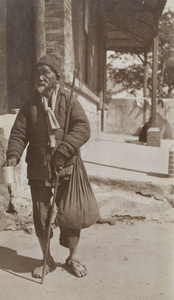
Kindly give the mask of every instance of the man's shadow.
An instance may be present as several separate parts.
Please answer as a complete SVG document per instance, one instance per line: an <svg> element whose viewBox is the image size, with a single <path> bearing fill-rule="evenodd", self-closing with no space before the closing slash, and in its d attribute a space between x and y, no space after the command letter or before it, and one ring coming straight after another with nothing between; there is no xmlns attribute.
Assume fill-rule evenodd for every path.
<svg viewBox="0 0 174 300"><path fill-rule="evenodd" d="M27 280L32 281L36 283L40 283L33 278L33 279L28 278L22 275L24 273L31 273L32 275L32 271L41 263L41 260L20 255L18 255L17 251L13 249L1 246L0 247L0 269L4 271ZM58 262L54 264L57 266L55 267L59 267L65 270L69 273L70 273L65 263L62 263Z"/></svg>
<svg viewBox="0 0 174 300"><path fill-rule="evenodd" d="M13 272L22 273L26 273L31 272L32 268L34 268L39 264L40 260L24 256L18 255L17 251L6 247L2 247L1 245L0 250L0 269L5 270L10 270Z"/></svg>
<svg viewBox="0 0 174 300"><path fill-rule="evenodd" d="M40 261L40 260L24 256L20 255L18 255L17 251L6 247L1 246L0 249L0 269L1 269L6 272L13 274L13 275L33 281L35 280L29 279L28 278L21 275L19 274L26 273L31 273L34 268L39 265Z"/></svg>

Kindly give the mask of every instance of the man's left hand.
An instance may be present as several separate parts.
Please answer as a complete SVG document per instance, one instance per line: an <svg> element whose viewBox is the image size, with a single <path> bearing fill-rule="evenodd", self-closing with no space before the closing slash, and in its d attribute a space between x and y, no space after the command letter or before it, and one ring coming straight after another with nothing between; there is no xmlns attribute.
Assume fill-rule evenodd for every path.
<svg viewBox="0 0 174 300"><path fill-rule="evenodd" d="M55 170L58 171L62 170L65 165L66 165L68 158L64 155L61 153L57 151L55 155L55 160L54 164L55 166Z"/></svg>

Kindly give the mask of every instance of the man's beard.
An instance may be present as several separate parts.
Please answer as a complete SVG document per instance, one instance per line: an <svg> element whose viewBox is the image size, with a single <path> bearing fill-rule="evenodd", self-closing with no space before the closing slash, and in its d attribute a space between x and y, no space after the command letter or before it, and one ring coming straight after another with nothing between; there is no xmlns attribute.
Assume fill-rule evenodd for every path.
<svg viewBox="0 0 174 300"><path fill-rule="evenodd" d="M39 84L37 85L36 83L36 88L37 90L41 95L50 96L55 88L55 87L57 83L55 83L51 85L44 83Z"/></svg>
<svg viewBox="0 0 174 300"><path fill-rule="evenodd" d="M36 86L37 91L41 94L43 94L48 90L47 86L43 85L39 86Z"/></svg>

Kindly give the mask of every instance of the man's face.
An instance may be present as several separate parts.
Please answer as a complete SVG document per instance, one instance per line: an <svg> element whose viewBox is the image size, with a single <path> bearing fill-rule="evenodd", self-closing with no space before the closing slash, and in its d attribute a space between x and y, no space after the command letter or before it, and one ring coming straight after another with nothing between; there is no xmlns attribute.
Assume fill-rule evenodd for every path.
<svg viewBox="0 0 174 300"><path fill-rule="evenodd" d="M44 65L38 65L35 70L35 86L39 93L44 94L46 94L50 92L55 86L58 81L55 73L49 66L42 64Z"/></svg>

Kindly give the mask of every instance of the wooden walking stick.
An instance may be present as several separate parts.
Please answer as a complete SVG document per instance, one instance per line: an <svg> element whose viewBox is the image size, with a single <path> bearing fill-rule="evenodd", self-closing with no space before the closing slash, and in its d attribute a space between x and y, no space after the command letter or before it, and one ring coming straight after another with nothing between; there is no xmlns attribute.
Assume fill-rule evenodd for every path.
<svg viewBox="0 0 174 300"><path fill-rule="evenodd" d="M76 70L74 68L73 80L72 84L70 97L69 104L68 112L67 117L65 128L64 133L64 135L63 140L67 134L69 122L69 120L71 109L71 103L74 89L75 81L76 74Z"/></svg>
<svg viewBox="0 0 174 300"><path fill-rule="evenodd" d="M43 284L45 275L46 262L47 260L48 253L50 241L51 227L52 222L52 218L54 211L54 207L57 193L59 178L59 172L56 171L56 180L54 190L53 198L51 206L50 217L48 229L47 241L46 246L46 250L44 256L43 268L42 273L41 284ZM71 109L71 104L73 93L75 83L75 79L76 73L74 69L73 79L73 83L72 84L70 97L69 104L68 112L67 117L64 134L64 138L66 135L68 130L68 126Z"/></svg>
<svg viewBox="0 0 174 300"><path fill-rule="evenodd" d="M41 284L43 284L45 275L46 262L47 260L48 253L50 241L51 226L52 222L52 217L54 212L54 208L57 192L58 185L59 179L59 172L56 172L56 179L54 191L52 203L51 207L50 216L48 231L46 247L46 249L44 257L43 268L42 275Z"/></svg>

